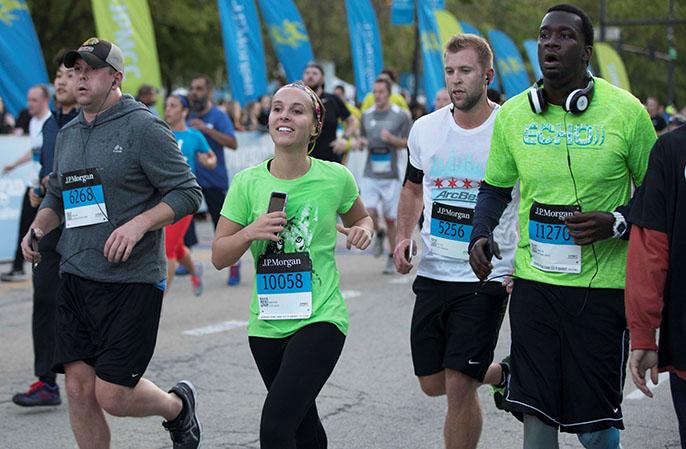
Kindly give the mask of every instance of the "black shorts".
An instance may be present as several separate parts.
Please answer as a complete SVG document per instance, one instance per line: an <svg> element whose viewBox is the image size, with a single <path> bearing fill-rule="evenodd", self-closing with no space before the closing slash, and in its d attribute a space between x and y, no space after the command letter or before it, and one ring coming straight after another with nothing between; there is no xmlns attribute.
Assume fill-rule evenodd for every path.
<svg viewBox="0 0 686 449"><path fill-rule="evenodd" d="M510 322L512 335L511 356L511 375L508 393L502 406L511 412L533 415L564 432L577 433L592 432L612 427L623 429L621 403L625 376L629 336L626 327L623 290L576 287L564 287L518 279L514 283L510 306Z"/></svg>
<svg viewBox="0 0 686 449"><path fill-rule="evenodd" d="M151 284L131 284L95 282L70 274L63 274L63 280L57 294L56 329L56 345L53 371L64 373L63 364L82 360L95 369L97 377L108 382L133 388L143 375L153 354L156 342L162 303L163 292Z"/></svg>
<svg viewBox="0 0 686 449"><path fill-rule="evenodd" d="M507 305L508 296L505 288L498 282L489 282L483 285L477 282L448 282L417 276L413 288L416 298L411 327L411 346L415 375L426 376L438 373L447 368L458 371L481 382L493 358L499 332Z"/></svg>

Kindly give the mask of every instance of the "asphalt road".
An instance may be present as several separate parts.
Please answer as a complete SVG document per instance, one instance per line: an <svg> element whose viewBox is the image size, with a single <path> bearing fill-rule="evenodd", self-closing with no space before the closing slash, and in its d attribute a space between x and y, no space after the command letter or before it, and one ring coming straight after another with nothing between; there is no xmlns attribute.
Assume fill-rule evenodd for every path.
<svg viewBox="0 0 686 449"><path fill-rule="evenodd" d="M381 274L385 260L340 249L337 258L342 280L342 288L350 309L350 331L340 362L317 400L331 448L360 449L385 448L430 449L442 447L442 428L446 407L444 398L428 398L422 394L413 375L409 345L409 326L413 302L410 286L412 278ZM193 298L188 278L177 278L170 293L165 299L157 347L146 377L167 390L179 379L192 379L199 391L199 412L205 429L204 448L259 448L259 418L265 391L249 351L245 329L253 270L249 259L243 260L243 283L236 287L225 286L227 272L215 272L209 261L209 225L203 224L200 229L203 242L193 254L204 263L206 287L203 297ZM67 405L52 408L28 409L15 406L10 399L13 393L24 389L32 382L31 303L31 286L28 282L0 285L0 380L0 449L47 448L56 449L76 447L69 425ZM629 379L626 385L624 407L626 430L621 437L624 449L679 448L678 434L667 381L656 387L654 399L642 398ZM171 448L171 443L161 424L161 418L127 419L109 417L113 448ZM494 407L488 388L482 386L480 393L485 422L479 449L515 449L521 447L522 430L518 421ZM495 357L504 357L509 346L509 325L505 321ZM582 448L573 435L561 435L560 446L566 448Z"/></svg>

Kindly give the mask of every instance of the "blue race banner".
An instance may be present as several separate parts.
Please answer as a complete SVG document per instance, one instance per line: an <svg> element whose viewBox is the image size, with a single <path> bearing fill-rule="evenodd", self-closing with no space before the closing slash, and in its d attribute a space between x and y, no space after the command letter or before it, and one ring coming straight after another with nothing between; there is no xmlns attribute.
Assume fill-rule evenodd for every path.
<svg viewBox="0 0 686 449"><path fill-rule="evenodd" d="M410 25L414 24L414 14L415 0L393 0L392 2L390 14L391 24L396 25Z"/></svg>
<svg viewBox="0 0 686 449"><path fill-rule="evenodd" d="M523 46L527 55L529 61L532 67L533 73L537 81L542 77L542 72L539 64L537 52L538 48L538 44L536 40L528 39L523 42Z"/></svg>
<svg viewBox="0 0 686 449"><path fill-rule="evenodd" d="M439 30L433 6L428 2L421 2L418 6L418 18L421 43L423 70L424 93L427 99L431 99L435 98L437 92L444 87L443 52L443 47L441 44Z"/></svg>
<svg viewBox="0 0 686 449"><path fill-rule="evenodd" d="M292 0L258 0L265 22L268 27L270 37L278 58L284 68L288 83L301 79L305 67L314 57L307 31L298 10Z"/></svg>
<svg viewBox="0 0 686 449"><path fill-rule="evenodd" d="M0 62L0 95L3 99L9 112L16 116L20 110L26 107L26 97L28 89L37 84L49 84L46 68L40 46L28 8L24 0L0 1Z"/></svg>
<svg viewBox="0 0 686 449"><path fill-rule="evenodd" d="M232 96L243 108L248 102L256 100L261 96L267 93L267 81L264 49L257 11L253 0L218 0L227 70Z"/></svg>
<svg viewBox="0 0 686 449"><path fill-rule="evenodd" d="M479 30L475 27L469 23L464 21L458 21L461 27L463 32L469 34L474 34L480 36L482 36ZM495 75L489 87L498 91L502 92L501 86L500 84L500 80L498 76L498 68L494 58L494 67Z"/></svg>
<svg viewBox="0 0 686 449"><path fill-rule="evenodd" d="M374 81L383 68L383 57L381 39L375 13L370 0L345 0L347 15L356 90L357 101L361 102L368 93L372 91Z"/></svg>
<svg viewBox="0 0 686 449"><path fill-rule="evenodd" d="M511 39L504 33L495 29L488 32L488 38L495 54L496 64L504 89L506 97L510 98L528 88L531 84L519 51Z"/></svg>
<svg viewBox="0 0 686 449"><path fill-rule="evenodd" d="M392 0L390 17L391 19L391 24L396 25L413 25L415 20L414 17L414 12L416 1L414 0ZM434 9L445 9L445 0L419 0L419 4L428 4L428 6Z"/></svg>

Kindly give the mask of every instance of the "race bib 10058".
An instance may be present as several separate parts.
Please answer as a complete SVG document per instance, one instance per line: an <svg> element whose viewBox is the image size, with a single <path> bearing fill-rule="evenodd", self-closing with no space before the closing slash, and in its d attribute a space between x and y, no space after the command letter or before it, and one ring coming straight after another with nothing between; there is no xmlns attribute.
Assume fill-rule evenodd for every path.
<svg viewBox="0 0 686 449"><path fill-rule="evenodd" d="M565 273L581 273L581 247L575 244L566 225L563 221L565 217L572 215L580 209L576 206L554 205L545 205L534 202L531 207L529 221L529 230L530 248L532 259L532 266L543 271Z"/></svg>
<svg viewBox="0 0 686 449"><path fill-rule="evenodd" d="M95 168L87 169L64 173L62 178L63 184L62 198L64 207L65 219L65 228L72 228L102 223L107 221L107 213L102 182L100 176Z"/></svg>
<svg viewBox="0 0 686 449"><path fill-rule="evenodd" d="M256 280L257 296L260 311L259 320L268 320L305 319L310 318L312 311L312 274L311 261L308 253L288 253L284 254L265 254L258 259Z"/></svg>

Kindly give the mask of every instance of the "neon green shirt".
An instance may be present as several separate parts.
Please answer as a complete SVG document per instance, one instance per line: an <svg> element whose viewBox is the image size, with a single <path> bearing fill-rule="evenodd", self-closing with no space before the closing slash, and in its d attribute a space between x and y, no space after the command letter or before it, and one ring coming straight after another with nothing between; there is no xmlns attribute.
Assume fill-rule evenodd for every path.
<svg viewBox="0 0 686 449"><path fill-rule="evenodd" d="M286 209L288 222L281 234L283 245L275 250L273 245L269 252L308 252L312 263L312 313L309 319L293 320L258 320L259 308L255 282L253 288L248 327L249 336L281 338L291 335L306 325L318 322L329 322L335 325L346 335L348 327L348 312L339 287L339 273L336 267L334 253L337 234L336 225L338 215L348 212L359 195L356 182L348 169L339 164L311 158L311 167L305 175L293 180L284 180L274 177L267 168L267 161L238 173L233 179L221 212L222 216L242 226L247 226L267 211L271 191L284 192L288 195ZM255 261L268 250L269 241L252 241L250 249Z"/></svg>
<svg viewBox="0 0 686 449"><path fill-rule="evenodd" d="M486 182L497 187L510 188L520 179L521 196L519 212L520 239L515 258L515 275L529 280L556 285L586 287L596 271L596 264L592 247L588 245L581 248L581 272L577 274L550 272L533 267L529 238L529 215L533 201L548 205L576 205L577 201L567 156L567 145L571 159L571 167L578 193L578 197L583 212L600 211L613 212L617 207L628 202L632 193L632 181L639 187L646 172L649 154L656 137L649 115L638 100L629 93L595 77L595 91L588 110L577 116L565 112L562 107L550 104L544 114L538 115L531 111L526 92L517 95L503 105L496 119L485 177ZM627 241L611 238L594 244L598 262L597 273L591 287L624 289Z"/></svg>

